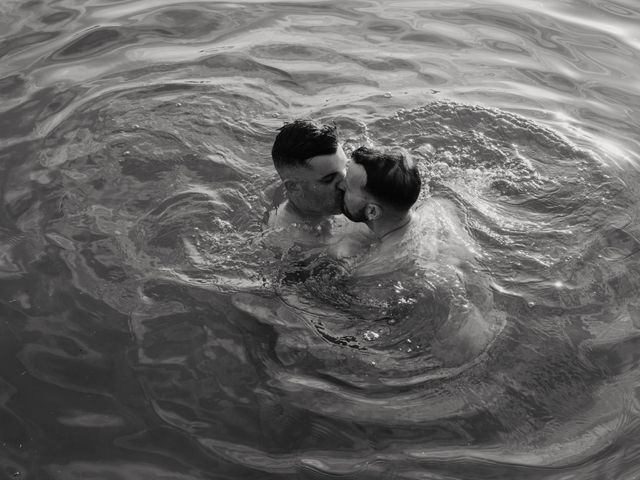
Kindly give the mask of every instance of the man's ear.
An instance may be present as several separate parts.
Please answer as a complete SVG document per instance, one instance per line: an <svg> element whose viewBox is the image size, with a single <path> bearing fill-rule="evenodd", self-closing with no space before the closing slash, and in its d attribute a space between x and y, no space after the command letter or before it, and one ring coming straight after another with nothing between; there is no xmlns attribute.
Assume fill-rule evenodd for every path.
<svg viewBox="0 0 640 480"><path fill-rule="evenodd" d="M286 179L283 181L285 189L289 193L294 193L294 194L299 192L301 186L300 186L299 182L296 181L291 179Z"/></svg>
<svg viewBox="0 0 640 480"><path fill-rule="evenodd" d="M365 206L365 218L369 221L374 221L379 219L382 215L382 207L379 205L374 203L370 203Z"/></svg>

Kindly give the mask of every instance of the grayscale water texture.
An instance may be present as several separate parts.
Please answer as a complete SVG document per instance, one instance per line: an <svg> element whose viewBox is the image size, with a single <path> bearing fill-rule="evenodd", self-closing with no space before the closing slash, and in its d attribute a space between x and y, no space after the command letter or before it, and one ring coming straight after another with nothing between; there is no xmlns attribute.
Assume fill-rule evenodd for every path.
<svg viewBox="0 0 640 480"><path fill-rule="evenodd" d="M640 7L634 0L443 1L240 2L149 0L2 0L0 14L0 477L43 480L120 479L601 479L640 479ZM409 279L402 267L382 275L356 279L320 254L289 263L262 243L264 214L276 198L278 182L269 155L276 128L297 116L337 123L349 151L363 143L404 147L418 160L425 186L422 203L435 196L448 199L474 246L475 262L466 286L459 286L445 262L433 262L424 277ZM439 364L428 350L430 319L455 314L435 290L476 305L482 316L498 326L485 350L455 367Z"/></svg>

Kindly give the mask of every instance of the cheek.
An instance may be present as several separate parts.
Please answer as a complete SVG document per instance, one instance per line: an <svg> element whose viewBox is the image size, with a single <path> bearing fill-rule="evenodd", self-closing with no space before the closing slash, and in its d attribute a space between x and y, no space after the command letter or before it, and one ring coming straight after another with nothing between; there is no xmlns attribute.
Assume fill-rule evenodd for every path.
<svg viewBox="0 0 640 480"><path fill-rule="evenodd" d="M323 185L320 185L316 183L313 183L306 186L305 192L307 195L315 197L319 197L323 195L326 190Z"/></svg>
<svg viewBox="0 0 640 480"><path fill-rule="evenodd" d="M330 196L335 195L335 191L337 190L330 185L315 185L313 191L317 196Z"/></svg>
<svg viewBox="0 0 640 480"><path fill-rule="evenodd" d="M348 206L352 208L356 206L357 202L357 199L352 195L346 192L343 198L343 203Z"/></svg>

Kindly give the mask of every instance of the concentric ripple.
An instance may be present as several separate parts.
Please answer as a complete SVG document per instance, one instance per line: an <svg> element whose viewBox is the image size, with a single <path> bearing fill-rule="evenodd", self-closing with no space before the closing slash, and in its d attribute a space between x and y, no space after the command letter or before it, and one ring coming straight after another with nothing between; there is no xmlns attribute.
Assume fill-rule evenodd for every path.
<svg viewBox="0 0 640 480"><path fill-rule="evenodd" d="M347 1L342 3L115 1L7 1L0 5L0 413L4 476L15 478L177 478L186 479L379 478L490 479L637 478L640 255L638 153L638 10L630 1L496 3ZM417 162L425 184L411 232L391 253L380 255L375 242L347 260L320 248L305 251L271 244L264 214L283 197L269 156L274 134L283 123L299 116L337 124L347 152L363 144L405 148Z"/></svg>

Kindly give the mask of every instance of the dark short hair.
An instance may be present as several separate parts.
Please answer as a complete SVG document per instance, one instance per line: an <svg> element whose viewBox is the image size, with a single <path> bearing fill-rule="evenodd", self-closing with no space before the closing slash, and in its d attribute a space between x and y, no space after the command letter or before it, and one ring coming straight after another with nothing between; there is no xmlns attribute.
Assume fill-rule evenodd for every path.
<svg viewBox="0 0 640 480"><path fill-rule="evenodd" d="M310 120L298 119L281 127L275 139L272 149L272 158L276 169L283 167L294 167L303 166L308 159L320 155L331 155L337 152L338 145L337 128L333 126L320 124Z"/></svg>
<svg viewBox="0 0 640 480"><path fill-rule="evenodd" d="M398 151L385 151L364 147L360 147L353 152L351 156L355 163L360 164L365 170L367 178L365 190L378 199L400 210L408 210L418 199L421 188L421 180L417 167L406 158L404 154Z"/></svg>

